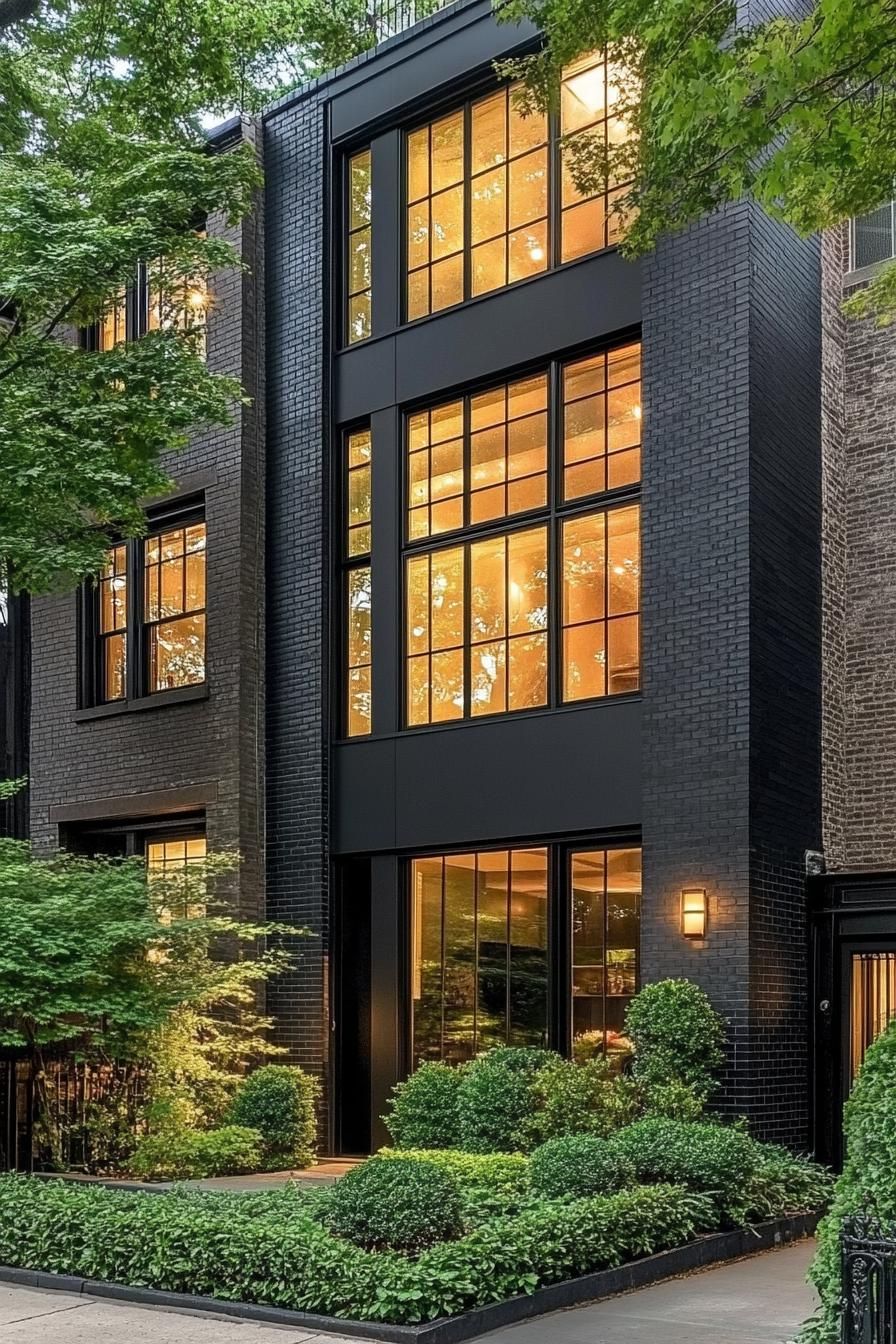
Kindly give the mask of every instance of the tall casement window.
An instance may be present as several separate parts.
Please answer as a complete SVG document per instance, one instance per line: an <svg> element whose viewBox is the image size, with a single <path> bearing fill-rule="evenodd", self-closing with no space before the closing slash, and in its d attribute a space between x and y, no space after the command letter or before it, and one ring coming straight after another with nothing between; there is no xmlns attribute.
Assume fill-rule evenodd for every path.
<svg viewBox="0 0 896 1344"><path fill-rule="evenodd" d="M345 338L348 345L369 337L371 332L371 154L368 148L348 158L347 164L346 259L345 263L346 289Z"/></svg>
<svg viewBox="0 0 896 1344"><path fill-rule="evenodd" d="M596 848L580 850L565 846L536 846L421 857L410 860L412 1059L461 1063L493 1045L557 1046L581 1059L626 1048L622 1030L625 1007L638 985L641 866L639 849ZM549 966L566 990L564 1003L549 993ZM558 1002L559 1020L552 1020L549 1002Z"/></svg>
<svg viewBox="0 0 896 1344"><path fill-rule="evenodd" d="M569 876L572 924L572 1032L574 1053L581 1059L601 1052L611 1053L630 1048L624 1033L624 1013L638 986L638 974L641 880L641 851L637 849L591 849L575 851L569 855Z"/></svg>
<svg viewBox="0 0 896 1344"><path fill-rule="evenodd" d="M518 86L508 86L408 133L406 140L406 318L411 321L617 243L620 225L609 209L626 187L614 183L609 190L585 195L576 188L561 152L561 143L580 136L607 142L626 138L626 124L612 112L618 94L612 70L601 56L582 59L563 75L559 115L522 117L513 96Z"/></svg>
<svg viewBox="0 0 896 1344"><path fill-rule="evenodd" d="M84 706L113 703L201 685L206 680L206 527L202 505L193 502L150 521L148 536L112 546L96 583L85 587L83 598L84 655L81 700Z"/></svg>
<svg viewBox="0 0 896 1344"><path fill-rule="evenodd" d="M636 692L640 685L640 347L628 344L410 413L406 418L405 611L406 722L409 727Z"/></svg>
<svg viewBox="0 0 896 1344"><path fill-rule="evenodd" d="M345 473L344 548L345 676L345 730L348 737L365 735L371 732L371 569L370 560L371 538L371 437L369 426L348 432L344 438Z"/></svg>
<svg viewBox="0 0 896 1344"><path fill-rule="evenodd" d="M133 280L107 308L100 321L82 331L82 342L87 349L106 351L125 341L138 339L149 331L160 329L178 329L199 334L196 349L204 356L206 352L207 317L209 301L208 284L205 276L172 275L163 258L140 264Z"/></svg>

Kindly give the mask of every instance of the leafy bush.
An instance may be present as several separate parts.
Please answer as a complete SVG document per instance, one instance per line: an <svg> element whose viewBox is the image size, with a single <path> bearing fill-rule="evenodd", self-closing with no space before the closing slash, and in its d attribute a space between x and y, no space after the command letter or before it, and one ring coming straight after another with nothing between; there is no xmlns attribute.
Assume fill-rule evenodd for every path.
<svg viewBox="0 0 896 1344"><path fill-rule="evenodd" d="M533 1194L548 1199L583 1198L612 1193L633 1184L635 1177L634 1165L627 1156L605 1140L589 1134L553 1138L535 1150L530 1160L530 1180Z"/></svg>
<svg viewBox="0 0 896 1344"><path fill-rule="evenodd" d="M459 1145L460 1127L458 1098L463 1071L437 1062L423 1063L405 1082L397 1084L389 1101L390 1111L383 1119L396 1146L400 1148L421 1149L455 1148Z"/></svg>
<svg viewBox="0 0 896 1344"><path fill-rule="evenodd" d="M543 1071L562 1063L561 1057L552 1051L525 1047L517 1048L507 1047L493 1050L479 1056L463 1069L458 1098L460 1148L472 1153L513 1152L531 1148L536 1140L531 1132L534 1103L533 1084Z"/></svg>
<svg viewBox="0 0 896 1344"><path fill-rule="evenodd" d="M670 1186L645 1187L569 1204L539 1204L514 1217L494 1220L456 1241L437 1245L414 1259L390 1252L370 1253L335 1237L303 1210L303 1197L282 1192L250 1196L198 1194L136 1194L10 1175L0 1177L0 1263L166 1290L215 1296L355 1319L408 1323L455 1314L689 1241L710 1224L711 1207L705 1198Z"/></svg>
<svg viewBox="0 0 896 1344"><path fill-rule="evenodd" d="M634 1047L633 1073L636 1079L648 1085L685 1084L701 1099L705 1099L716 1086L715 1072L723 1063L724 1023L700 987L684 979L670 979L645 986L633 999L626 1012L625 1027Z"/></svg>
<svg viewBox="0 0 896 1344"><path fill-rule="evenodd" d="M471 1154L456 1150L398 1150L382 1149L376 1159L398 1155L434 1165L454 1177L459 1185L465 1227L477 1226L494 1217L519 1213L529 1198L529 1160L521 1154Z"/></svg>
<svg viewBox="0 0 896 1344"><path fill-rule="evenodd" d="M400 1156L389 1158L374 1158L348 1173L336 1182L322 1208L321 1218L334 1234L368 1250L390 1250L417 1252L436 1243L456 1239L463 1231L462 1209L457 1182L448 1172L432 1164Z"/></svg>
<svg viewBox="0 0 896 1344"><path fill-rule="evenodd" d="M480 1055L474 1062L492 1067L501 1067L517 1073L533 1075L562 1061L562 1057L554 1051L537 1047L496 1047Z"/></svg>
<svg viewBox="0 0 896 1344"><path fill-rule="evenodd" d="M747 1217L759 1220L787 1213L809 1212L823 1209L830 1202L833 1184L832 1176L828 1169L803 1157L795 1156L783 1147L761 1144L759 1150L759 1162L743 1192Z"/></svg>
<svg viewBox="0 0 896 1344"><path fill-rule="evenodd" d="M270 1169L309 1166L314 1160L316 1133L315 1103L319 1094L319 1082L297 1067L269 1064L254 1070L240 1084L229 1111L228 1120L233 1125L247 1126L258 1131L262 1138L264 1164Z"/></svg>
<svg viewBox="0 0 896 1344"><path fill-rule="evenodd" d="M536 1143L567 1135L591 1133L600 1136L605 1136L632 1122L637 1116L637 1091L631 1080L617 1076L606 1059L592 1059L581 1065L557 1058L533 1077L531 1089L535 1111L531 1121L530 1132Z"/></svg>
<svg viewBox="0 0 896 1344"><path fill-rule="evenodd" d="M649 1083L641 1087L640 1092L641 1106L645 1114L661 1116L672 1119L686 1121L700 1120L704 1113L704 1099L690 1086L678 1080L673 1080L666 1083Z"/></svg>
<svg viewBox="0 0 896 1344"><path fill-rule="evenodd" d="M262 1138L257 1130L242 1126L231 1125L214 1130L200 1132L167 1130L144 1138L139 1142L129 1162L130 1173L142 1180L175 1180L196 1179L258 1171L262 1164Z"/></svg>
<svg viewBox="0 0 896 1344"><path fill-rule="evenodd" d="M831 1210L819 1226L817 1252L809 1274L821 1298L820 1314L804 1332L804 1338L827 1343L839 1339L841 1281L839 1242L842 1219L857 1213L868 1213L887 1227L896 1226L896 1022L892 1022L869 1047L844 1110L845 1159L843 1172L836 1182Z"/></svg>
<svg viewBox="0 0 896 1344"><path fill-rule="evenodd" d="M638 1180L668 1182L712 1195L720 1211L736 1221L745 1218L744 1192L759 1165L762 1148L743 1131L730 1125L677 1121L660 1117L647 1117L620 1131L612 1141L617 1150L632 1162Z"/></svg>

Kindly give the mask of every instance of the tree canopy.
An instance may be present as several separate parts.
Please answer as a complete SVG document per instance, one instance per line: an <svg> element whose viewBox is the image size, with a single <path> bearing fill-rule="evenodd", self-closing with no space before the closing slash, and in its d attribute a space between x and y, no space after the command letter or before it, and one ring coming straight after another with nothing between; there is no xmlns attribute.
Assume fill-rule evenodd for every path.
<svg viewBox="0 0 896 1344"><path fill-rule="evenodd" d="M769 7L740 5L731 0L535 0L508 0L499 11L505 20L531 19L545 31L543 51L505 67L525 80L525 100L542 107L556 100L560 71L584 53L607 49L614 114L628 122L631 133L608 146L579 136L569 148L570 170L582 186L630 182L627 251L636 255L652 248L663 231L678 229L723 204L750 195L770 213L806 234L868 211L892 197L896 175L896 4L891 0L819 0L815 5L779 5L791 13L768 18ZM877 281L855 307L870 312L892 307L896 289L891 270Z"/></svg>
<svg viewBox="0 0 896 1344"><path fill-rule="evenodd" d="M212 116L256 108L281 88L353 55L377 39L361 0L72 0L0 0L0 587L43 591L97 570L111 538L139 534L144 524L140 500L166 490L169 483L161 459L203 426L226 423L241 395L235 382L210 372L202 357L201 330L185 280L240 263L228 245L201 232L201 222L212 213L233 223L249 210L261 178L250 148L210 154L203 125ZM100 350L86 349L76 331L104 319L143 263L154 265L155 294L165 319L141 338Z"/></svg>

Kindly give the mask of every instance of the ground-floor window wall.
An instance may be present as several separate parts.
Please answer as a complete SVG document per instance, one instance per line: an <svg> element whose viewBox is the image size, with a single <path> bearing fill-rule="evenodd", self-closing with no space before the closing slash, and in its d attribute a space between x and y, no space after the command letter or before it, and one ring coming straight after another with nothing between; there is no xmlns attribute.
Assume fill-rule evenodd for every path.
<svg viewBox="0 0 896 1344"><path fill-rule="evenodd" d="M625 1049L624 1022L625 1008L638 987L641 881L641 851L635 847L563 844L486 849L413 858L409 862L411 945L411 1062L426 1060L460 1063L495 1045L556 1046L581 1059Z"/></svg>

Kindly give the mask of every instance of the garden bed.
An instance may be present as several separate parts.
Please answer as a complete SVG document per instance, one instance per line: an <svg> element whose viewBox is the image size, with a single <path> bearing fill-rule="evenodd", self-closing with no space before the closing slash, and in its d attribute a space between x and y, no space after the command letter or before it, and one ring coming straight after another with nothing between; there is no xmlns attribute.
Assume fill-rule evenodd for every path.
<svg viewBox="0 0 896 1344"><path fill-rule="evenodd" d="M32 1269L0 1266L0 1281L175 1310L196 1312L401 1344L454 1344L546 1313L588 1303L713 1265L790 1243L813 1234L819 1215L803 1214L769 1220L755 1226L700 1237L691 1242L628 1263L539 1288L533 1292L418 1325L396 1325L373 1321L357 1321L265 1305L114 1283Z"/></svg>

